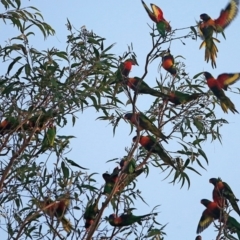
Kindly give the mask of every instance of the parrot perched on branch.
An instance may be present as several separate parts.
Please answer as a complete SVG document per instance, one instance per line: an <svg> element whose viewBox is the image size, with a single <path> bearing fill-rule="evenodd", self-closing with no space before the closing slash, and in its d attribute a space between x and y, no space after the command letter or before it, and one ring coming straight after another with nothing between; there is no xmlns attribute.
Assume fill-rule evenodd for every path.
<svg viewBox="0 0 240 240"><path fill-rule="evenodd" d="M178 91L169 91L171 90L163 86L163 91L161 92L151 88L140 78L136 77L132 78L129 78L125 81L126 85L134 91L141 94L149 94L158 97L162 98L163 100L167 100L175 104L175 105L184 104L185 104L193 100L195 100L199 98L203 94L195 93L191 94L185 93Z"/></svg>
<svg viewBox="0 0 240 240"><path fill-rule="evenodd" d="M213 194L213 200L219 204L219 206L223 208L224 206L224 202L226 202L226 198L229 201L235 211L240 215L240 210L238 206L237 201L239 201L235 196L229 185L225 182L224 182L219 178L212 178L208 181L214 185Z"/></svg>
<svg viewBox="0 0 240 240"><path fill-rule="evenodd" d="M130 174L135 172L136 166L136 160L133 158L127 161L127 159L129 158L125 157L120 161L121 172L122 171L127 174Z"/></svg>
<svg viewBox="0 0 240 240"><path fill-rule="evenodd" d="M225 94L221 87L220 83L208 72L203 72L204 75L207 81L207 84L210 89L220 102L220 104L222 108L225 113L228 113L228 109L234 113L238 113L234 105L231 101Z"/></svg>
<svg viewBox="0 0 240 240"><path fill-rule="evenodd" d="M137 224L142 225L142 221L148 219L148 217L155 215L157 215L157 213L152 213L144 215L138 216L133 215L131 212L129 213L124 213L119 216L118 216L115 214L111 214L107 219L112 226L117 227L129 226L135 223L139 223Z"/></svg>
<svg viewBox="0 0 240 240"><path fill-rule="evenodd" d="M156 24L157 29L159 32L162 38L165 38L166 36L166 32L170 32L171 31L171 27L169 23L164 19L162 10L157 6L155 4L151 4L152 11L150 10L143 0L142 1L142 3L151 20L155 22Z"/></svg>
<svg viewBox="0 0 240 240"><path fill-rule="evenodd" d="M37 206L45 213L51 217L56 217L62 224L65 231L69 233L73 229L70 221L65 218L65 215L68 210L70 204L70 200L66 198L67 199L62 199L58 201L54 201L51 199L46 197L44 200L45 201L39 201L37 202Z"/></svg>
<svg viewBox="0 0 240 240"><path fill-rule="evenodd" d="M153 153L154 153L158 154L161 159L167 165L169 165L175 168L176 168L173 163L172 159L171 158L166 152L163 148L161 144L153 137L149 135L145 136L140 136L139 142L143 148L144 148L148 151L150 151ZM133 143L134 142L137 140L137 136L136 135L133 139Z"/></svg>
<svg viewBox="0 0 240 240"><path fill-rule="evenodd" d="M115 81L111 82L110 85L115 83L119 83L123 82L125 78L127 78L132 68L132 66L137 65L138 65L137 61L134 59L128 59L126 60L122 63L120 65L118 70L116 71L115 76Z"/></svg>
<svg viewBox="0 0 240 240"><path fill-rule="evenodd" d="M129 113L125 114L124 118L128 120L134 125L137 127L139 131L146 130L150 131L151 133L165 141L167 143L168 143L166 140L167 138L152 122L148 117L141 112L137 113Z"/></svg>
<svg viewBox="0 0 240 240"><path fill-rule="evenodd" d="M50 125L49 122L50 119L56 116L56 113L53 112L49 110L50 111L40 115L35 115L31 117L27 120L28 119L25 119L27 116L24 117L24 115L18 118L19 117L8 117L1 122L0 125L0 134L5 134L13 131L13 132L17 131L18 132L22 130L31 131L35 128L36 133L38 133L43 129Z"/></svg>
<svg viewBox="0 0 240 240"><path fill-rule="evenodd" d="M84 215L85 223L85 228L88 229L94 221L96 217L99 212L98 205L98 200L100 199L95 199L94 202L92 198L88 203L86 207Z"/></svg>
<svg viewBox="0 0 240 240"><path fill-rule="evenodd" d="M218 203L214 201L215 202L212 202L206 199L202 199L201 202L206 208L203 212L197 228L197 234L198 234L205 230L214 220L218 220L224 223L225 228L227 228L230 232L234 232L237 233L239 240L240 238L240 225L236 220L236 219L230 216L225 212L223 212L223 209L219 207Z"/></svg>
<svg viewBox="0 0 240 240"><path fill-rule="evenodd" d="M104 178L105 182L104 190L103 193L107 195L111 194L112 191L117 181L119 181L115 193L121 192L124 188L132 182L133 182L135 178L139 176L140 174L144 172L145 169L144 168L138 169L136 171L135 166L132 165L132 160L128 163L130 164L124 173L127 173L119 180L119 173L123 167L124 163L123 162L120 164L123 164L120 170L117 166L113 171L112 174L105 173L101 176Z"/></svg>
<svg viewBox="0 0 240 240"><path fill-rule="evenodd" d="M197 99L203 95L199 93L192 93L192 94L180 92L181 91L172 91L168 88L167 87L163 87L162 89L163 95L164 93L167 97L164 98L176 105L185 104L189 102Z"/></svg>
<svg viewBox="0 0 240 240"><path fill-rule="evenodd" d="M173 76L176 76L177 70L176 66L175 65L175 61L173 55L171 55L170 50L169 48L167 51L164 51L157 55L152 59L152 61L156 59L157 58L162 57L162 62L161 66L168 72Z"/></svg>
<svg viewBox="0 0 240 240"><path fill-rule="evenodd" d="M167 71L174 76L176 75L177 71L177 70L174 64L175 64L175 61L173 55L172 56L169 49L168 52L165 53L162 57L162 67Z"/></svg>
<svg viewBox="0 0 240 240"><path fill-rule="evenodd" d="M116 182L118 181L118 177L119 173L121 170L117 167L116 167L111 174L106 173L102 174L103 179L104 177L105 183L104 189L103 193L106 194L110 194L112 191Z"/></svg>
<svg viewBox="0 0 240 240"><path fill-rule="evenodd" d="M205 47L205 61L209 62L209 59L211 59L211 63L213 68L216 67L216 60L218 50L216 45L215 45L214 41L219 42L221 42L219 40L213 37L213 33L215 32L217 33L221 32L225 38L225 36L223 30L232 22L237 15L238 13L239 4L239 0L230 0L230 1L226 7L220 12L220 16L217 19L213 20L208 14L204 13L200 15L201 20L203 20L198 23L198 27L201 35L203 36L204 40L200 46L201 49L204 45Z"/></svg>
<svg viewBox="0 0 240 240"><path fill-rule="evenodd" d="M42 110L41 112L37 111L37 113L29 118L24 129L31 129L35 128L36 130L36 132L40 132L45 129L49 126L51 126L54 118L60 115L58 111L54 111L51 109L50 109L43 112Z"/></svg>

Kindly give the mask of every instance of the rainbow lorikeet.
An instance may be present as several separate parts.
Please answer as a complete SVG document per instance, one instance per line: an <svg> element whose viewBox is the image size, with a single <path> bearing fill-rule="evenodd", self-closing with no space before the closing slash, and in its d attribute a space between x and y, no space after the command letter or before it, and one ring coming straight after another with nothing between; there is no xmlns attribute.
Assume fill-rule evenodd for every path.
<svg viewBox="0 0 240 240"><path fill-rule="evenodd" d="M96 217L99 212L98 205L98 200L100 199L94 199L96 200L91 199L88 203L86 207L84 215L85 223L85 228L88 229L94 221Z"/></svg>
<svg viewBox="0 0 240 240"><path fill-rule="evenodd" d="M212 178L208 180L210 181L209 182L213 184L214 186L214 190L213 188L212 195L213 201L217 203L219 206L219 207L223 209L228 206L228 202L227 200L220 191L218 187L217 186L218 179L216 178Z"/></svg>
<svg viewBox="0 0 240 240"><path fill-rule="evenodd" d="M204 75L207 81L207 84L210 89L220 102L220 104L224 112L227 113L228 111L228 109L234 113L238 113L234 105L231 101L225 94L223 90L222 91L221 86L217 80L208 72L203 72Z"/></svg>
<svg viewBox="0 0 240 240"><path fill-rule="evenodd" d="M119 173L121 170L117 167L116 167L111 174L106 173L102 174L103 179L104 177L105 183L104 189L103 193L106 194L110 194L112 191L116 182L118 181Z"/></svg>
<svg viewBox="0 0 240 240"><path fill-rule="evenodd" d="M226 227L230 232L237 233L238 237L239 240L240 240L240 224L236 219L232 217L228 214L225 212L224 212L222 217L220 221L224 223Z"/></svg>
<svg viewBox="0 0 240 240"><path fill-rule="evenodd" d="M144 94L150 94L150 95L163 98L166 97L164 94L154 89L153 89L145 82L140 78L139 77L135 77L133 78L127 78L125 82L125 84L135 92L137 93Z"/></svg>
<svg viewBox="0 0 240 240"><path fill-rule="evenodd" d="M163 148L161 144L158 142L157 141L153 136L148 135L146 136L140 136L139 142L143 148L150 152L158 154L159 156L163 161L166 165L170 165L175 168L175 167L171 158L166 152ZM136 135L133 139L133 143L134 142L137 140L137 136Z"/></svg>
<svg viewBox="0 0 240 240"><path fill-rule="evenodd" d="M115 83L119 83L123 81L126 77L127 78L131 70L133 65L138 65L136 60L134 59L128 59L126 60L120 64L119 69L116 71L115 76L115 81L111 82L110 85Z"/></svg>
<svg viewBox="0 0 240 240"><path fill-rule="evenodd" d="M151 4L152 11L150 10L143 0L142 1L142 3L151 20L155 22L156 24L157 29L159 32L161 36L161 37L165 38L166 36L166 32L170 32L171 31L171 27L169 23L164 18L162 10L157 6L155 4Z"/></svg>
<svg viewBox="0 0 240 240"><path fill-rule="evenodd" d="M199 222L198 225L197 230L197 234L201 233L203 231L215 220L219 219L221 214L221 210L216 202L212 202L206 199L202 199L201 202L206 208L203 212Z"/></svg>
<svg viewBox="0 0 240 240"><path fill-rule="evenodd" d="M111 226L118 227L129 226L135 223L139 223L137 224L142 225L142 221L148 219L148 217L153 215L157 215L157 213L152 213L144 215L138 216L133 215L131 212L127 212L129 213L124 213L119 216L118 216L115 214L111 214L107 219L109 222Z"/></svg>
<svg viewBox="0 0 240 240"><path fill-rule="evenodd" d="M226 9L222 9L218 18L214 20L212 19L211 18L208 14L204 13L200 15L201 20L202 20L201 24L207 27L211 26L214 30L216 33L223 32L223 31L234 19L237 16L238 12L239 4L239 0L230 0L230 1L225 8Z"/></svg>
<svg viewBox="0 0 240 240"><path fill-rule="evenodd" d="M174 76L176 75L177 71L175 64L175 61L173 55L171 55L169 48L168 51L164 52L162 55L162 67L167 71Z"/></svg>
<svg viewBox="0 0 240 240"><path fill-rule="evenodd" d="M65 215L68 210L70 204L70 200L68 198L62 199L58 201L54 201L51 199L47 197L43 200L45 201L38 201L37 204L40 209L42 209L42 211L51 217L56 217L62 224L65 231L69 233L72 229L73 229L70 221L65 218Z"/></svg>
<svg viewBox="0 0 240 240"><path fill-rule="evenodd" d="M133 158L129 160L127 159L129 158L125 157L120 161L121 172L122 171L127 174L130 174L135 172L136 166L136 160Z"/></svg>
<svg viewBox="0 0 240 240"><path fill-rule="evenodd" d="M216 80L219 84L219 85L222 89L227 90L229 85L231 85L238 81L239 79L240 81L240 73L222 73L224 74L220 74L216 79Z"/></svg>
<svg viewBox="0 0 240 240"><path fill-rule="evenodd" d="M229 201L235 211L240 215L240 210L238 206L237 201L239 201L235 196L229 185L225 182L224 182L219 178L212 178L208 181L214 185L213 194L213 200L218 203L220 207L224 207L224 202L226 202L225 198L226 199Z"/></svg>
<svg viewBox="0 0 240 240"><path fill-rule="evenodd" d="M168 88L163 86L162 91L167 97L164 98L176 105L183 104L185 104L189 102L197 99L203 95L199 93L192 93L192 94L180 92L181 91L172 91Z"/></svg>
<svg viewBox="0 0 240 240"><path fill-rule="evenodd" d="M128 77L129 74L131 70L133 65L138 65L135 59L128 59L124 61L120 66L120 70L121 76Z"/></svg>
<svg viewBox="0 0 240 240"><path fill-rule="evenodd" d="M127 173L120 179L121 181L119 181L119 177L119 172L122 170L117 167L113 170L113 173L111 174L105 173L102 175L105 181L105 184L103 193L107 195L111 194L112 191L117 181L119 182L117 188L116 187L116 192L120 192L128 185L132 182L134 181L134 179L142 173L144 172L144 170L143 168L136 170L134 169L132 173Z"/></svg>
<svg viewBox="0 0 240 240"><path fill-rule="evenodd" d="M200 15L201 20L203 20L198 23L198 27L201 35L203 36L204 40L200 46L201 49L204 45L206 47L205 52L205 60L208 62L210 58L211 60L213 69L215 66L216 68L216 61L215 59L217 56L218 49L214 42L215 41L219 42L220 41L215 38L213 38L213 32L221 32L225 38L223 31L232 21L236 16L238 12L239 0L230 0L230 1L226 7L220 12L220 16L217 19L213 20L208 14L204 13Z"/></svg>
<svg viewBox="0 0 240 240"><path fill-rule="evenodd" d="M211 26L207 27L205 25L199 24L199 30L204 39L204 40L201 44L199 48L200 49L205 46L205 61L208 62L211 60L211 64L213 68L216 68L216 61L218 49L214 41L219 42L221 42L220 41L212 36L214 31L214 30Z"/></svg>
<svg viewBox="0 0 240 240"><path fill-rule="evenodd" d="M165 141L167 143L168 143L166 139L168 138L152 123L152 122L148 117L141 112L137 112L139 113L129 113L125 114L124 118L128 120L134 125L138 128L139 131L146 130L150 131L151 133Z"/></svg>
<svg viewBox="0 0 240 240"><path fill-rule="evenodd" d="M7 118L3 120L0 124L0 134L4 134L2 135L12 132L18 132L22 130L30 130L32 128L30 123L29 121L25 122L22 125L18 118L14 117L7 117Z"/></svg>

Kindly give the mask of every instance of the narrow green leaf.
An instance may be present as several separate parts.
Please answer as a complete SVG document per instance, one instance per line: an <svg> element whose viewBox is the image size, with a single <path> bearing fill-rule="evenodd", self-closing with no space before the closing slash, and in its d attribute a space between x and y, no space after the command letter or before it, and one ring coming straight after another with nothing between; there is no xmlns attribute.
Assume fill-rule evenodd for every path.
<svg viewBox="0 0 240 240"><path fill-rule="evenodd" d="M69 62L69 60L66 52L60 51L62 52L55 52L54 54L59 57L64 59Z"/></svg>
<svg viewBox="0 0 240 240"><path fill-rule="evenodd" d="M68 159L65 160L71 165L79 168L85 170L89 170L89 169L82 167L76 163L72 160Z"/></svg>
<svg viewBox="0 0 240 240"><path fill-rule="evenodd" d="M207 163L208 165L208 159L204 151L203 150L199 148L198 150L199 154L203 156Z"/></svg>
<svg viewBox="0 0 240 240"><path fill-rule="evenodd" d="M15 63L19 61L22 57L18 56L20 57L17 57L9 64L7 72L7 76L9 74L11 70Z"/></svg>
<svg viewBox="0 0 240 240"><path fill-rule="evenodd" d="M62 160L61 166L64 177L64 178L68 179L69 177L69 170L66 166L64 162Z"/></svg>
<svg viewBox="0 0 240 240"><path fill-rule="evenodd" d="M190 28L194 34L196 38L197 41L197 35L198 35L196 30L195 27L191 26L190 27Z"/></svg>
<svg viewBox="0 0 240 240"><path fill-rule="evenodd" d="M195 79L199 77L199 76L203 74L203 72L201 72L199 73L194 76L193 75L193 79Z"/></svg>
<svg viewBox="0 0 240 240"><path fill-rule="evenodd" d="M99 59L99 55L100 55L98 50L93 46L93 48L96 58Z"/></svg>

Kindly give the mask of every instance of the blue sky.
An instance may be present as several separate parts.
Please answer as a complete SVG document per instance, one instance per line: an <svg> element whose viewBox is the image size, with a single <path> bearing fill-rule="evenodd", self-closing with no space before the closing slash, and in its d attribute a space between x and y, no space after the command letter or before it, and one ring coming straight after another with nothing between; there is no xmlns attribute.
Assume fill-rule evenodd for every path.
<svg viewBox="0 0 240 240"><path fill-rule="evenodd" d="M163 181L165 175L160 173L160 169L151 169L148 179L143 176L139 177L138 185L149 206L138 202L134 213L138 215L150 212L155 205L162 205L158 208L160 213L156 219L163 224L168 223L165 230L167 234L166 239L175 239L179 238L188 240L195 239L197 224L205 207L199 203L202 198L211 199L212 185L208 183L210 177L220 177L231 186L237 197L240 197L240 190L239 186L240 178L239 172L240 166L239 151L240 133L239 135L240 118L238 114L224 114L218 105L215 114L220 118L224 118L230 123L221 127L222 139L222 146L218 141L212 142L208 141L202 144L210 162L208 166L204 163L207 171L198 168L202 176L190 173L191 179L191 186L189 191L186 186L181 189L179 184L172 185L168 183L170 179ZM66 49L66 35L68 34L66 26L66 18L78 29L85 25L88 30L92 30L97 34L107 39L105 45L116 43L113 49L115 54L121 56L123 52L127 50L127 45L133 44L139 66L134 67L130 76L142 76L146 54L151 48L151 39L149 35L150 30L147 24L153 25L143 7L140 0L93 1L95 0L81 1L23 1L23 7L32 5L38 8L42 13L46 22L50 24L56 31L56 35L44 41L43 37L31 37L30 45L40 50L55 47L59 49ZM98 187L104 183L101 174L115 167L114 163L105 164L107 160L114 158L120 158L126 154L124 148L130 146L134 133L130 134L130 126L121 121L113 138L112 127L107 122L94 120L100 115L92 109L88 109L83 114L79 113L79 120L74 128L70 127L62 131L58 134L68 133L77 137L72 144L71 158L78 161L80 165L90 168L91 172L100 172ZM223 72L234 73L240 71L239 57L240 49L240 36L239 29L240 19L239 15L225 31L226 39L219 35L221 43L217 44L219 50L216 69L212 69L211 65L204 62L204 49L198 50L202 40L195 41L190 39L184 40L185 45L180 41L173 41L171 45L171 54L175 55L181 55L185 57L186 72L192 76L202 71L208 71L216 77ZM157 5L163 10L165 18L170 22L173 29L181 28L195 25L195 20L199 20L200 13L207 13L214 18L218 17L221 9L225 7L228 1L224 0L210 0L194 1L186 0L158 1L154 2L145 0L149 7L151 2ZM144 79L151 87L156 85L155 79L159 77L158 67L159 63L157 59L150 67L148 76ZM12 28L1 23L2 33L0 39L1 44L8 38L15 36L16 32ZM140 96L137 105L143 111L149 107L153 98ZM203 239L214 239L216 234L212 225L202 233ZM231 98L240 113L239 95L227 91L227 95ZM233 213L234 217L240 221L239 216ZM240 81L234 85L240 88ZM162 49L166 49L170 46L166 44ZM161 73L166 74L162 68ZM126 111L131 109L126 106ZM166 148L171 150L171 145Z"/></svg>

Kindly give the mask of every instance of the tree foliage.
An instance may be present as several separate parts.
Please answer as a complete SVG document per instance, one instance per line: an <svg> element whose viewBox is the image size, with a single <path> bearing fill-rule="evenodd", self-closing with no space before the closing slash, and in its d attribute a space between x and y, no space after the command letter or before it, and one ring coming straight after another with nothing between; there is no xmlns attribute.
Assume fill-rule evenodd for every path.
<svg viewBox="0 0 240 240"><path fill-rule="evenodd" d="M156 216L157 207L153 208L152 215L142 222L141 227L135 224L119 228L108 224L109 218L104 218L104 212L108 206L119 216L123 212L132 216L134 201L144 201L144 193L139 192L137 176L141 174L149 175L152 168L158 168L174 184L190 187L190 171L201 176L201 170L205 168L209 161L201 144L208 140L221 142L220 128L228 121L215 115L215 107L218 102L205 87L204 79L198 75L193 79L185 72L184 56L175 56L176 75L167 74L158 76L154 89L164 94L164 98L156 97L147 110L138 105L138 97L144 98L137 87L134 92L126 85L127 77L118 74L125 59L134 59L137 63L137 56L132 46L120 57L113 53L114 44L107 46L104 38L84 28L77 31L68 20L67 24L68 32L66 50L61 50L54 48L42 51L31 46L29 36L41 33L45 39L55 33L53 28L45 22L39 10L34 7L21 8L21 0L6 0L1 2L6 11L0 15L3 24L11 24L20 32L0 47L0 57L3 63L0 80L1 98L0 110L2 119L0 127L1 141L0 151L1 157L0 199L2 223L1 227L7 234L7 239L89 239L93 236L97 239L126 239L131 236L137 239L163 239L165 235L165 222L159 223ZM130 146L126 146L127 155L112 160L117 161L115 169L109 173L103 173L102 187L96 185L95 174L77 163L77 159L68 159L68 153L73 135L58 135L58 129L66 128L68 124L76 125L78 111L83 112L89 108L94 108L98 113L97 120L109 122L113 129L113 133L117 135L119 121L124 121L131 126L130 131L136 131L135 142ZM139 76L141 82L147 82L149 65L156 59L160 60L167 50L162 48L171 41L184 38L193 40L198 36L194 27L189 27L189 34L177 38L178 30L170 30L165 37L160 36L158 30L153 26L150 35L152 44L146 57L143 76ZM154 125L166 135L168 144L155 136L155 145L149 149L138 146L141 135L154 137L149 130L141 130L140 121L133 125L124 118L126 104L131 105L132 113L143 112ZM169 97L171 93L188 94L200 94L194 100L179 104L174 104ZM153 149L158 145L163 155L170 159L171 164L166 163ZM219 236L229 237L229 231L221 227ZM61 228L70 219L70 230ZM54 162L54 166L49 168L49 159ZM176 149L171 146L174 141Z"/></svg>

